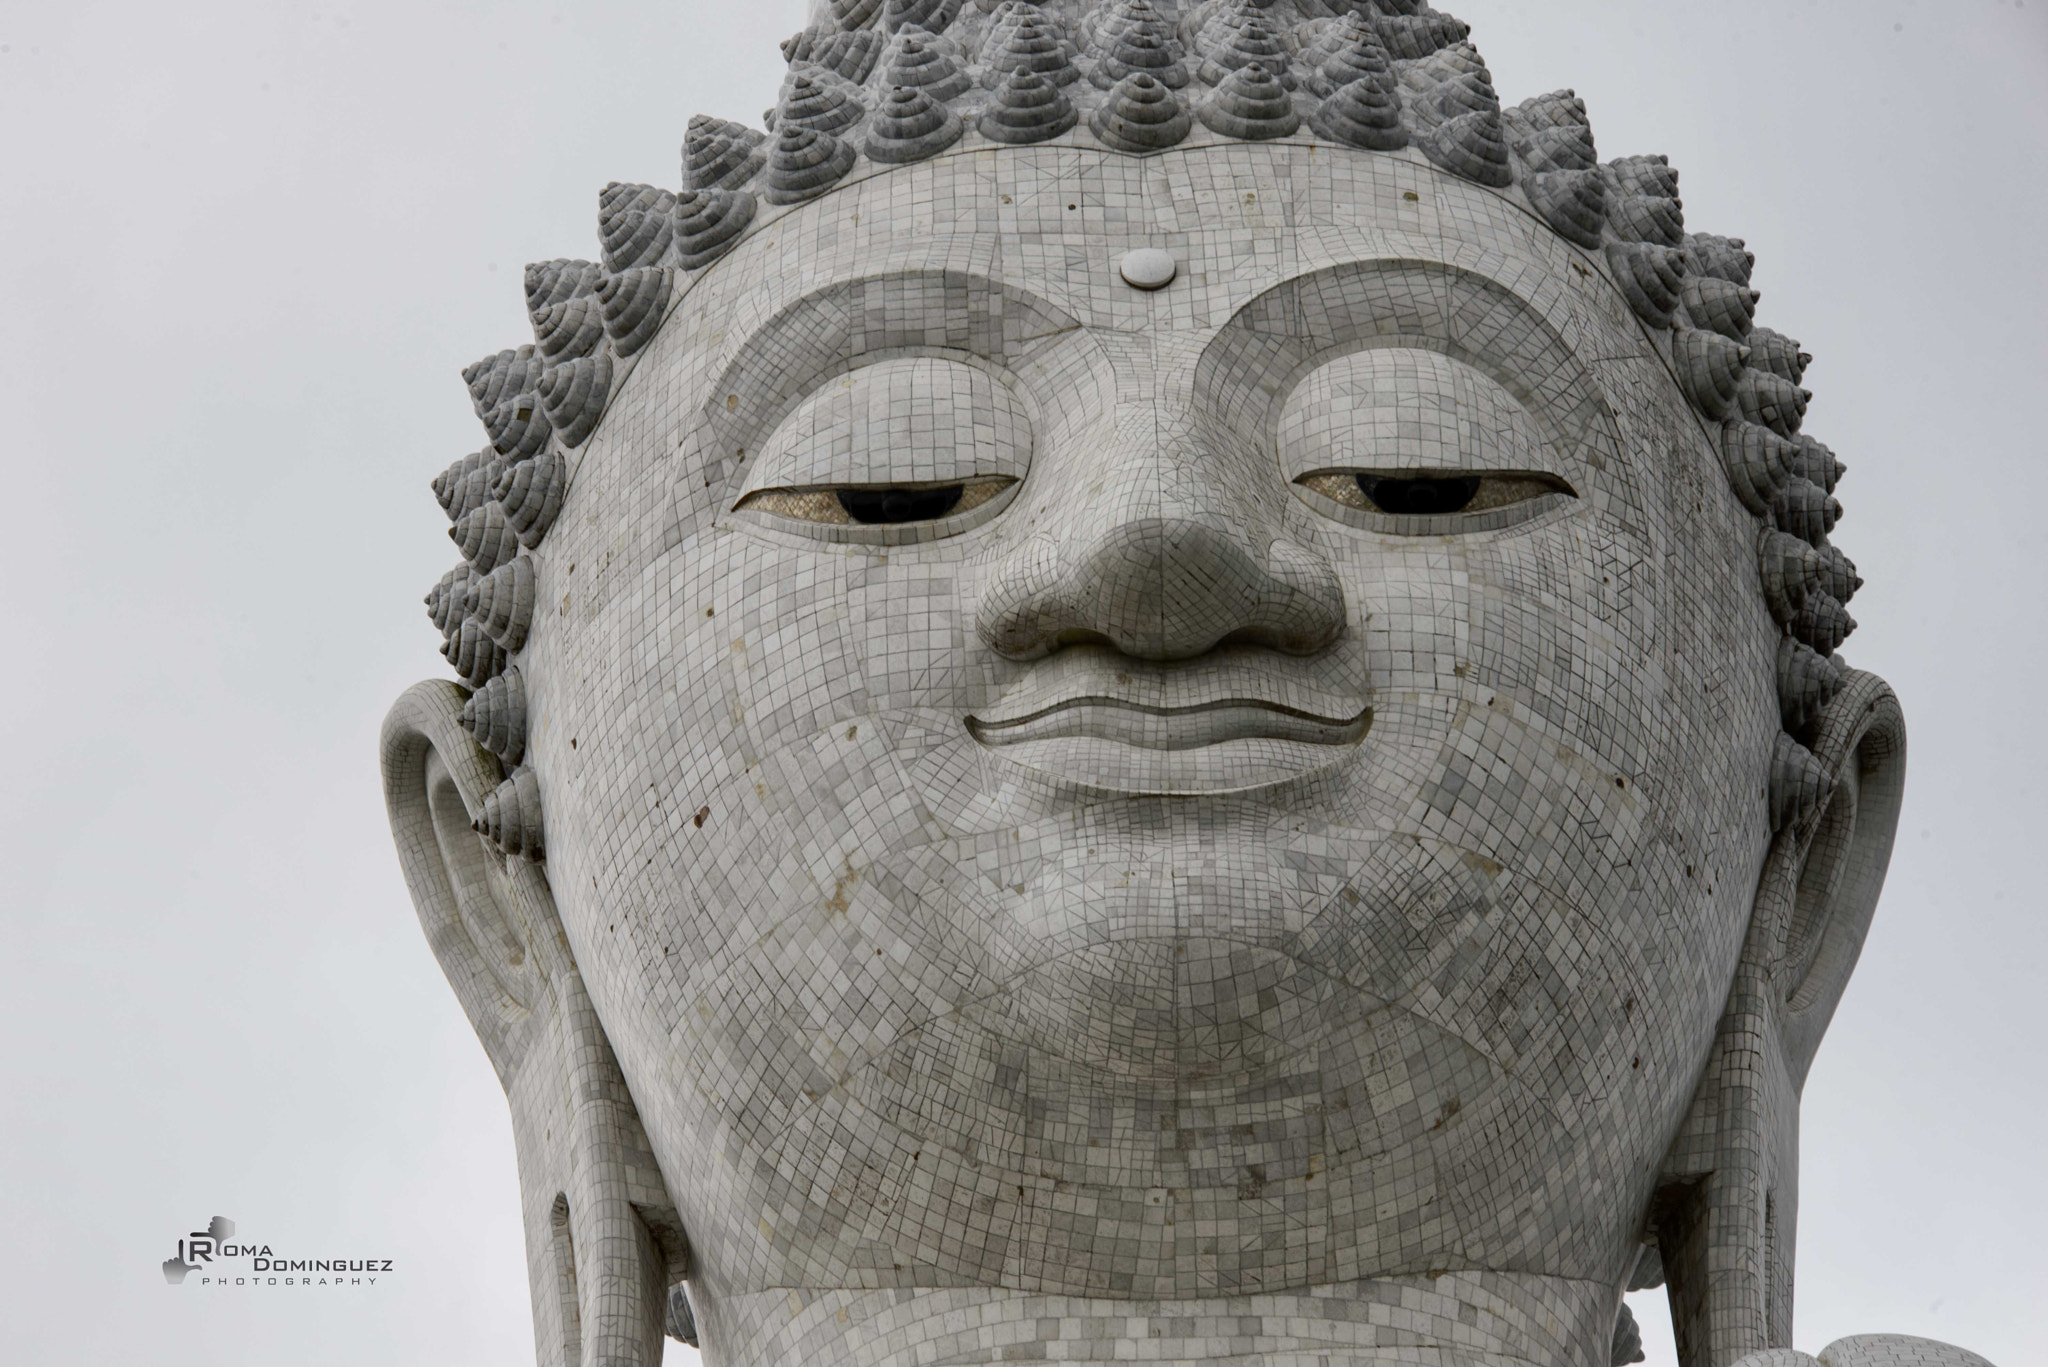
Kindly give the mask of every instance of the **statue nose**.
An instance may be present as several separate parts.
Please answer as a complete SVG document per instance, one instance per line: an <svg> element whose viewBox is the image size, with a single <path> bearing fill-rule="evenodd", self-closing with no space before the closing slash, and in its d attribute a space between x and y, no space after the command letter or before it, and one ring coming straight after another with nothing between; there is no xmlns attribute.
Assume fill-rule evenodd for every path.
<svg viewBox="0 0 2048 1367"><path fill-rule="evenodd" d="M998 572L978 612L978 631L985 644L1010 659L1035 659L1068 644L1102 641L1135 658L1169 661L1196 657L1221 644L1259 644L1297 656L1315 653L1338 639L1345 621L1344 596L1335 572L1319 555L1280 536L1265 501L1206 476L1199 453L1172 461L1170 490L1158 456L1135 463L1127 452L1109 481L1071 514L1070 530L1037 534L1018 549Z"/></svg>
<svg viewBox="0 0 2048 1367"><path fill-rule="evenodd" d="M1225 642L1260 644L1297 656L1318 652L1339 637L1344 619L1341 589L1331 568L1305 549L1275 538L1261 557L1228 530L1182 519L1150 518L1116 524L1075 559L1055 538L1035 538L1023 549L1022 564L985 598L977 626L983 640L999 653L1016 660L1038 658L1072 642L1105 641L1132 657L1165 661L1193 658Z"/></svg>

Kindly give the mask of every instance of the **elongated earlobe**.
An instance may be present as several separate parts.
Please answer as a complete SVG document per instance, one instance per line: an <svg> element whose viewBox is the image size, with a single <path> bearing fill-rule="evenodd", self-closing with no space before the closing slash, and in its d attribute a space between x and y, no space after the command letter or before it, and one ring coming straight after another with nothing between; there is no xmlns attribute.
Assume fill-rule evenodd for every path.
<svg viewBox="0 0 2048 1367"><path fill-rule="evenodd" d="M1884 882L1902 801L1906 746L1904 720L1895 694L1875 675L1841 668L1831 695L1803 729L1802 802L1779 804L1742 958L1702 1083L1665 1164L1650 1221L1667 1282L1681 1367L1702 1367L1790 1346L1797 1221L1799 1097L1816 1052L1861 951ZM1771 760L1774 774L1783 769L1786 737Z"/></svg>
<svg viewBox="0 0 2048 1367"><path fill-rule="evenodd" d="M445 680L421 683L399 698L385 721L381 746L387 805L400 862L423 929L506 1090L518 1151L538 1360L545 1367L605 1362L620 1367L658 1367L674 1292L691 1269L688 1239L562 928L544 865L489 841L472 827L503 821L505 770L468 727L490 736L499 713L514 703L524 710L524 683L515 672L475 699ZM537 798L540 777L524 768L515 778Z"/></svg>

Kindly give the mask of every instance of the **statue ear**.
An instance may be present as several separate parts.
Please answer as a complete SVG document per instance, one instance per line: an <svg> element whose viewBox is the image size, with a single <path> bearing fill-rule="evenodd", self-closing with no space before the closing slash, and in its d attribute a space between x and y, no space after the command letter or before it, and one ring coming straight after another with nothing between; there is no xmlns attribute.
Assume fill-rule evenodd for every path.
<svg viewBox="0 0 2048 1367"><path fill-rule="evenodd" d="M407 691L390 710L382 730L383 772L388 813L403 874L428 941L500 1077L507 1085L524 1052L522 1029L530 1017L536 982L528 946L536 940L521 913L517 863L474 831L471 817L502 781L501 765L459 724L465 697L452 682L430 680Z"/></svg>
<svg viewBox="0 0 2048 1367"><path fill-rule="evenodd" d="M1768 919L1775 967L1777 1026L1787 1072L1795 1089L1800 1089L1858 959L1885 880L1901 809L1906 767L1906 735L1900 705L1889 687L1875 676L1851 670L1846 687L1819 716L1809 747L1833 781L1818 814L1781 833L1770 855L1756 915Z"/></svg>
<svg viewBox="0 0 2048 1367"><path fill-rule="evenodd" d="M1844 686L1800 737L1811 756L1781 767L1769 790L1779 806L1776 834L1765 857L1747 938L1717 1034L1690 1110L1666 1157L1651 1213L1682 1367L1703 1367L1790 1345L1797 1226L1799 1096L1818 1047L1860 954L1885 877L1901 808L1907 739L1900 705L1888 685L1873 675L1848 670ZM1781 740L1780 757L1799 748Z"/></svg>
<svg viewBox="0 0 2048 1367"><path fill-rule="evenodd" d="M513 1112L538 1360L545 1367L601 1362L623 1367L657 1367L671 1307L690 1262L687 1240L623 1075L576 966L543 866L479 835L474 819L495 831L492 796L507 787L500 764L460 724L466 697L452 682L432 681L414 686L395 703L383 727L382 756L387 806L401 865L425 934L494 1066ZM516 847L538 852L538 807L518 814ZM540 791L530 771L518 779L532 790L531 807Z"/></svg>

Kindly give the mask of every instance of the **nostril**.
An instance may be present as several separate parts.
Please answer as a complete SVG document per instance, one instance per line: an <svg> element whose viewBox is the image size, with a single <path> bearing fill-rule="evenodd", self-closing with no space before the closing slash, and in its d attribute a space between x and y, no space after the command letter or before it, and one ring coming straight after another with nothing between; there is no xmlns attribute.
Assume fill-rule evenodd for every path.
<svg viewBox="0 0 2048 1367"><path fill-rule="evenodd" d="M1059 597L1059 547L1047 536L1030 537L1002 563L977 611L977 634L988 647L1008 658L1019 660L1037 658L1059 648L1061 633L1072 628L1058 620L1056 607Z"/></svg>

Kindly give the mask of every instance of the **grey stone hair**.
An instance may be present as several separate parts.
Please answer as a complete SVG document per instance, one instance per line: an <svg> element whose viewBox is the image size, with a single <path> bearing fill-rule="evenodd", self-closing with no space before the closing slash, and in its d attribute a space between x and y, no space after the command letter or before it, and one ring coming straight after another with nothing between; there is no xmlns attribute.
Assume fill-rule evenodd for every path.
<svg viewBox="0 0 2048 1367"><path fill-rule="evenodd" d="M1774 749L1766 798L1774 830L1802 820L1826 802L1830 780L1804 740L1847 674L1835 652L1856 625L1844 606L1863 582L1828 536L1843 511L1833 495L1843 463L1800 429L1811 394L1800 386L1810 359L1792 339L1755 323L1754 258L1741 239L1686 233L1677 171L1660 155L1599 161L1585 104L1568 88L1504 107L1465 23L1410 0L1015 0L817 0L813 23L781 45L791 68L764 131L700 115L686 129L681 192L615 182L599 194L600 262L560 260L528 266L524 283L535 342L484 359L463 372L490 445L452 464L433 484L464 560L426 598L449 660L476 698L462 720L509 768L476 825L510 854L542 856L539 788L524 766L525 693L514 665L534 609L530 560L559 512L569 473L562 451L581 445L598 425L623 362L646 345L685 285L766 221L765 209L807 202L853 180L986 141L1018 145L1060 139L1136 157L1162 153L1193 138L1312 141L1379 155L1413 148L1440 169L1518 202L1606 271L1651 336L1689 402L1711 427L1731 491L1757 521L1760 590L1782 635L1777 667L1783 732Z"/></svg>

